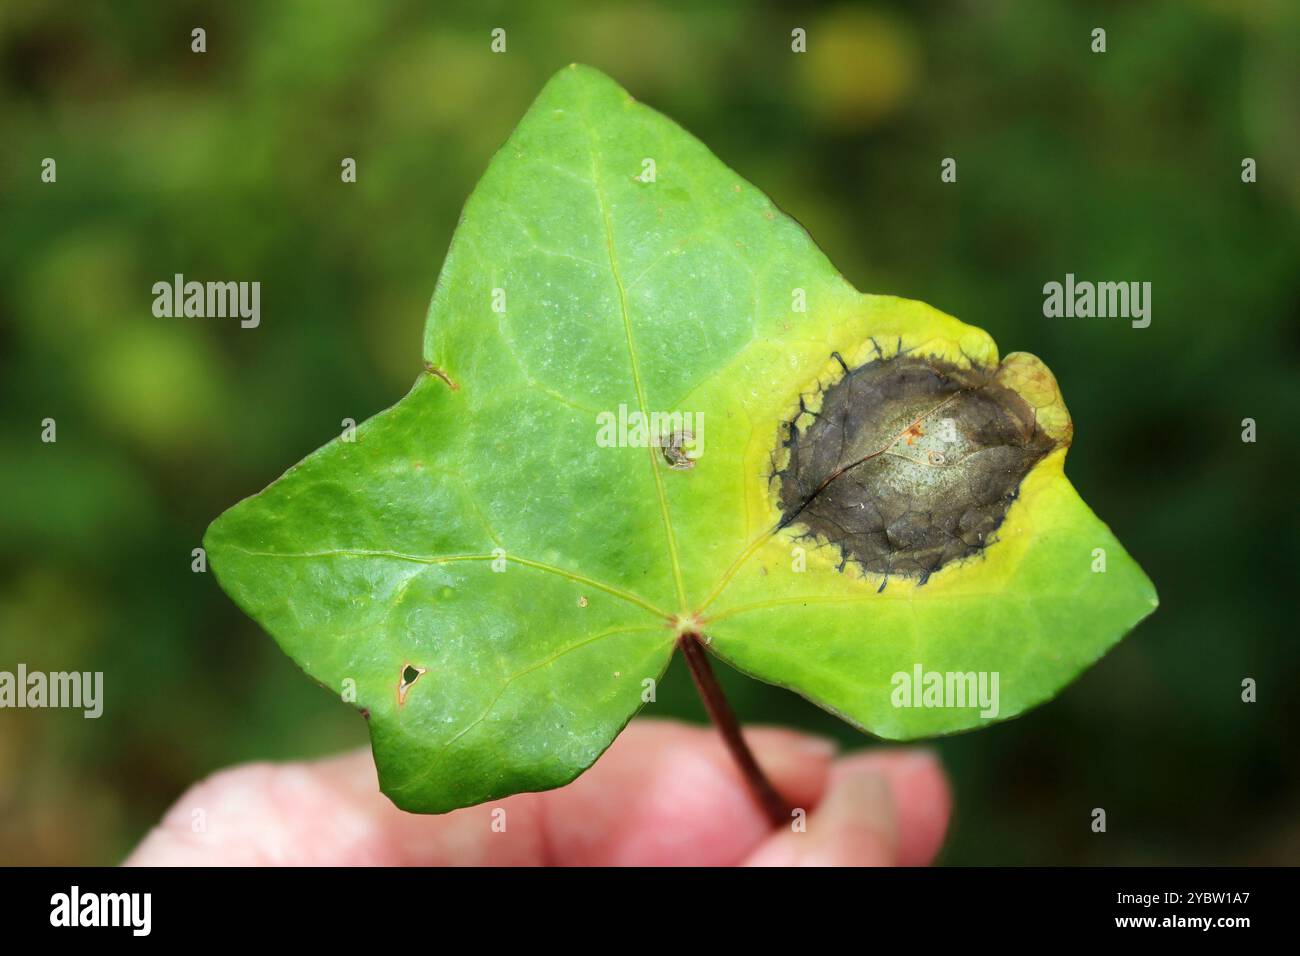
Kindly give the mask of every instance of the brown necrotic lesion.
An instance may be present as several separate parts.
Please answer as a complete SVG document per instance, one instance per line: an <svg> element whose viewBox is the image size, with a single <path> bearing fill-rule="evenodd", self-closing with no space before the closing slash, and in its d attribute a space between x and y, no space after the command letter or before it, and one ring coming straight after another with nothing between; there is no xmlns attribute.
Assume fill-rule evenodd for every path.
<svg viewBox="0 0 1300 956"><path fill-rule="evenodd" d="M960 366L936 359L903 354L850 369L822 393L816 413L801 403L799 414L784 426L784 468L773 473L782 518L778 526L839 548L841 570L851 561L866 573L909 577L922 583L946 564L977 554L990 545L1030 470L1059 443L1040 427L1035 410L1014 391L999 382L996 370Z"/></svg>

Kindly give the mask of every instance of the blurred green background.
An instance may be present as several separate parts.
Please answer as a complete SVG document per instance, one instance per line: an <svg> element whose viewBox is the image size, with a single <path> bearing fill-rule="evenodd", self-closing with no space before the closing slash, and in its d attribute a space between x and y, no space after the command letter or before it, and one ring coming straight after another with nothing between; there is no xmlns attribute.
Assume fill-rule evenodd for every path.
<svg viewBox="0 0 1300 956"><path fill-rule="evenodd" d="M1297 411L1300 407L1300 9L1294 2L981 2L905 4L581 3L443 5L347 2L58 4L5 0L0 22L0 669L104 670L106 707L99 721L71 711L0 711L0 863L114 863L197 777L236 761L321 755L365 741L363 720L301 674L190 560L208 521L339 431L397 401L418 374L423 316L462 202L548 75L572 60L593 64L689 129L806 226L859 289L921 298L991 332L1003 349L1036 352L1055 370L1078 428L1068 474L1158 584L1161 610L1054 702L1003 726L936 742L953 775L957 806L946 863L1275 863L1300 861L1300 656L1297 652ZM243 332L234 321L153 318L151 285L173 275L262 281L262 327ZM1041 286L1070 272L1081 278L1152 281L1153 324L1141 331L1120 320L1044 319ZM724 672L740 715L834 734L854 748L870 742L793 695ZM654 710L703 720L686 672L674 664ZM343 156L357 158L359 182L339 182ZM807 29L808 54L790 53L791 28ZM42 158L57 158L57 185L39 182ZM42 418L58 420L58 444L39 442ZM1089 831L1091 808L1107 808L1109 832ZM507 29L508 53L489 52L491 28ZM1258 679L1259 703L1240 702L1242 678ZM939 162L958 159L958 183L940 183ZM1108 53L1090 52L1090 30L1108 29ZM208 53L189 51L193 27L207 29ZM1259 183L1242 184L1240 162L1257 159ZM1242 418L1258 420L1258 443L1240 441Z"/></svg>

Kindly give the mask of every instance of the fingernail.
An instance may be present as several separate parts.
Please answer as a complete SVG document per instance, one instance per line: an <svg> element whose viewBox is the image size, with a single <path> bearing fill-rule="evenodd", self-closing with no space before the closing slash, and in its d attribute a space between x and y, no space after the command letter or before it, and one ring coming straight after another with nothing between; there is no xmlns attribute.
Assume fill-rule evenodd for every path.
<svg viewBox="0 0 1300 956"><path fill-rule="evenodd" d="M837 795L845 817L866 824L892 844L896 839L896 809L892 787L884 776L876 772L864 771L850 774L840 782Z"/></svg>
<svg viewBox="0 0 1300 956"><path fill-rule="evenodd" d="M898 762L899 769L905 773L910 774L920 770L927 770L940 766L941 761L937 752L931 748L923 747L915 747L900 751L900 758Z"/></svg>
<svg viewBox="0 0 1300 956"><path fill-rule="evenodd" d="M798 750L813 756L828 758L835 756L840 750L839 742L832 738L810 734L802 734L798 739Z"/></svg>
<svg viewBox="0 0 1300 956"><path fill-rule="evenodd" d="M880 773L869 771L861 771L846 776L842 785L842 792L851 799L854 804L875 807L892 807L892 792L888 781Z"/></svg>

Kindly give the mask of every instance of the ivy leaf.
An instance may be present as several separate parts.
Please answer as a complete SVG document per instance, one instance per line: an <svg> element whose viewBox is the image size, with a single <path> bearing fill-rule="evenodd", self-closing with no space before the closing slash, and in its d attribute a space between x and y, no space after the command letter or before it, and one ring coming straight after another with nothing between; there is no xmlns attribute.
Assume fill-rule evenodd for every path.
<svg viewBox="0 0 1300 956"><path fill-rule="evenodd" d="M918 302L858 293L836 272L805 232L683 130L589 67L569 66L548 84L469 198L434 294L424 337L424 369L406 398L313 454L214 522L204 540L219 583L307 673L366 713L383 791L402 808L431 813L566 783L588 768L648 699L683 633L700 634L714 653L754 677L792 689L871 733L896 740L953 732L1013 716L1052 697L1156 606L1152 584L1070 485L1062 470L1072 426L1052 376L1038 360L1018 352L1001 361L989 335ZM924 696L949 674L971 676L969 699L934 698ZM975 700L980 676L998 701Z"/></svg>

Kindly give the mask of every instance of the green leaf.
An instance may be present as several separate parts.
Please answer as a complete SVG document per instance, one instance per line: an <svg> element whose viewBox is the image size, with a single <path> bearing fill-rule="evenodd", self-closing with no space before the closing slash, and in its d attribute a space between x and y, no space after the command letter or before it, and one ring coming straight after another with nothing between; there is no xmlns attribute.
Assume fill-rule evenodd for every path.
<svg viewBox="0 0 1300 956"><path fill-rule="evenodd" d="M1051 374L1030 355L999 357L988 335L920 303L855 292L799 227L689 135L594 70L573 65L548 84L469 198L433 297L424 338L425 369L403 401L325 446L213 523L204 541L221 585L308 673L367 713L383 790L402 808L431 813L568 782L593 763L647 698L684 632L702 633L716 655L758 678L793 689L872 733L900 739L958 731L1012 716L1053 696L1156 606L1151 583L1063 476L1071 425ZM999 707L897 707L898 677L922 672L997 673ZM637 417L657 412L685 416L638 435ZM861 518L869 504L880 512L880 531Z"/></svg>

